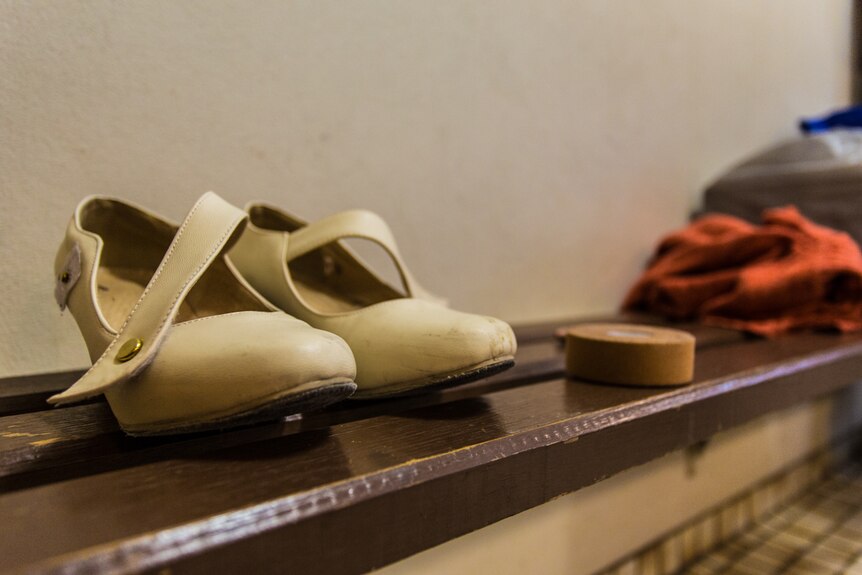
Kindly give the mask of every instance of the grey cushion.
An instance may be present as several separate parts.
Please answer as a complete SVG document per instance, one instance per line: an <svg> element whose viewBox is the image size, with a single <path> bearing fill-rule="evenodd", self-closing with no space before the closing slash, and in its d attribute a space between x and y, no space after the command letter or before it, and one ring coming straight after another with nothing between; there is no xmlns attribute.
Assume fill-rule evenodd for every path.
<svg viewBox="0 0 862 575"><path fill-rule="evenodd" d="M706 189L703 211L727 213L757 224L765 208L794 204L812 221L849 232L858 243L862 243L862 130L856 131L837 131L815 136L802 137L779 145L754 156L732 169Z"/></svg>

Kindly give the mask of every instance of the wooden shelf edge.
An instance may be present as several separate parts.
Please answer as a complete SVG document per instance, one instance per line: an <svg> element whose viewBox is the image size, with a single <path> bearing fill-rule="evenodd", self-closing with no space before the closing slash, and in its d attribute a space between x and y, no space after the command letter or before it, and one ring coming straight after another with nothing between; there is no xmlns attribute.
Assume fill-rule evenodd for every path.
<svg viewBox="0 0 862 575"><path fill-rule="evenodd" d="M105 569L127 572L169 565L178 572L203 570L216 567L278 572L284 567L271 561L273 556L290 557L292 569L329 573L354 573L376 568L558 497L762 415L812 399L856 383L862 370L862 342L858 341L762 365L623 405L569 418L537 428L378 471L152 533L85 549L28 567L30 572L78 572ZM482 497L490 487L503 485L507 493L505 498ZM622 453L619 446L637 446Z"/></svg>

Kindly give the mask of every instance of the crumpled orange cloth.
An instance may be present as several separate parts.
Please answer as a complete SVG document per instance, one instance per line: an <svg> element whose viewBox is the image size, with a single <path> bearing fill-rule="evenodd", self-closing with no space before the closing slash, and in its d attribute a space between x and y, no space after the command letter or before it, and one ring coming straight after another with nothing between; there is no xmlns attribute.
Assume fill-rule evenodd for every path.
<svg viewBox="0 0 862 575"><path fill-rule="evenodd" d="M845 333L862 329L862 251L849 235L814 223L802 216L793 205L764 211L763 226L758 227L731 216L715 214L705 216L684 229L668 236L661 241L646 271L629 292L623 305L624 309L653 311L676 319L697 319L709 324L743 330L765 336L774 336L790 330L806 328L834 328Z"/></svg>

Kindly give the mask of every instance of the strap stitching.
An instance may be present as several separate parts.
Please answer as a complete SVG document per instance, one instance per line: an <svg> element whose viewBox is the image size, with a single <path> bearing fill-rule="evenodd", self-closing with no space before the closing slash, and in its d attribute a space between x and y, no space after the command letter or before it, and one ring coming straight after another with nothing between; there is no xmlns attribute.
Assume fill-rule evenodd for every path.
<svg viewBox="0 0 862 575"><path fill-rule="evenodd" d="M163 260L146 288L127 317L125 321L110 344L96 362L90 368L85 376L90 373L107 357L112 349L120 339L123 334L126 327L141 304L147 294L156 283L165 267L172 256L187 226L196 212L207 196L203 196L193 207L184 221L177 233L172 243L166 256ZM165 318L163 318L155 332L159 332L167 319L171 315L170 311L173 307L182 292L191 280L204 265L202 263L195 271L179 291L169 307ZM204 263L207 263L215 249L207 256ZM219 243L224 240L224 234L219 241ZM233 225L229 231L227 232L233 232Z"/></svg>
<svg viewBox="0 0 862 575"><path fill-rule="evenodd" d="M172 310L186 288L193 280L200 270L211 264L211 259L217 252L221 250L226 239L230 235L235 231L235 227L237 220L219 239L217 243L205 258L203 262L189 275L187 280L176 294L174 299L168 308L167 312L154 332L159 333L172 314Z"/></svg>

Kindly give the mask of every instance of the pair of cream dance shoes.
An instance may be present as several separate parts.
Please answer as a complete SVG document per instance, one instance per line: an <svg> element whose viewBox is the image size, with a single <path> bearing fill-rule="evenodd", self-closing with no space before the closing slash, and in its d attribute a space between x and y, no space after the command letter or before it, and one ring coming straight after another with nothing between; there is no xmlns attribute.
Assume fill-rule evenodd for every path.
<svg viewBox="0 0 862 575"><path fill-rule="evenodd" d="M517 343L510 327L501 320L452 310L417 284L402 261L388 226L376 215L366 211L349 211L309 224L267 205L250 204L245 212L210 192L200 198L179 227L138 206L106 197L89 197L78 205L55 260L57 304L72 311L94 364L71 388L48 399L52 404L65 404L104 394L123 430L130 435L159 435L225 428L313 410L348 397L371 399L399 396L459 384L512 367ZM390 255L400 274L406 293L401 293L379 278L340 239L359 238L375 241Z"/></svg>

